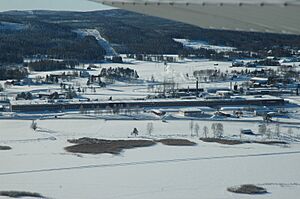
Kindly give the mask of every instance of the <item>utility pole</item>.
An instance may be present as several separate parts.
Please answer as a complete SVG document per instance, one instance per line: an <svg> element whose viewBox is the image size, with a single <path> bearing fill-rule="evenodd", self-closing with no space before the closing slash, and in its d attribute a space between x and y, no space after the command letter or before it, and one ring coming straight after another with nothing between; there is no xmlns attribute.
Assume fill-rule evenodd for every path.
<svg viewBox="0 0 300 199"><path fill-rule="evenodd" d="M196 85L196 97L200 96L199 95L199 81L197 76Z"/></svg>

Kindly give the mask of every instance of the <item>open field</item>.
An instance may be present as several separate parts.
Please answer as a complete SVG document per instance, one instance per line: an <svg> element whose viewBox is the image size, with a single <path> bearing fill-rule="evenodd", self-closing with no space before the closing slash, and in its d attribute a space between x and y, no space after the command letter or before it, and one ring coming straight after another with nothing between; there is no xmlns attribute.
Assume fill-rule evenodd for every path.
<svg viewBox="0 0 300 199"><path fill-rule="evenodd" d="M140 77L138 81L128 82L124 82L118 81L111 85L109 85L105 88L96 88L96 93L89 89L81 96L92 99L107 100L111 95L115 100L122 99L131 99L142 98L152 93L147 88L151 84L150 80L153 75L156 81L161 81L175 79L180 86L180 87L195 86L195 79L193 76L193 70L208 69L212 68L223 71L235 69L242 70L237 68L230 68L231 62L215 62L207 60L192 60L188 59L175 63L169 63L167 67L162 63L154 62L138 61L131 59L124 59L125 63L110 63L94 64L98 67L88 71L90 75L98 75L103 68L111 68L122 67L126 68L128 67L137 71ZM61 91L60 85L31 85L29 86L25 85L23 86L15 86L11 88L7 88L6 91L9 97L13 97L18 92L27 92L31 91L33 93ZM31 71L30 78L43 77L50 74L59 74L65 72L73 72L73 70L58 70L60 71L40 72ZM75 86L78 85L86 86L87 78L76 78L67 83ZM222 82L216 82L213 86L220 87L227 87L231 84ZM210 83L201 83L201 87L209 87L213 85ZM77 68L77 71L83 70L85 71L88 65ZM189 73L189 78L185 76ZM4 83L4 81L0 81L0 83ZM213 64L219 64L216 66Z"/></svg>
<svg viewBox="0 0 300 199"><path fill-rule="evenodd" d="M203 198L210 199L249 198L249 195L230 193L226 188L238 185L257 185L265 188L269 193L258 196L262 198L296 198L300 193L300 149L299 96L286 96L283 98L295 104L282 105L282 107L248 106L241 107L238 103L234 106L214 107L192 107L206 112L202 117L184 115L182 111L189 110L189 106L171 106L129 109L125 108L114 113L113 109L89 110L62 110L55 112L2 112L0 116L0 145L9 150L0 150L1 159L0 170L0 191L21 191L21 193L38 193L46 197L58 199L70 198L109 199L113 198L122 199L130 198L189 199ZM102 68L117 67L130 67L138 72L140 79L126 82L117 81L102 88L95 86L94 90L89 88L77 98L66 103L76 103L89 98L90 102L103 102L108 101L117 102L123 100L132 101L139 98L142 103L147 95L156 93L150 87L156 84L160 84L165 80L175 79L180 88L195 87L195 79L191 73L196 70L213 68L224 72L232 70L242 70L242 68L231 68L229 62L213 62L205 60L186 60L165 66L161 63L138 61L128 59L122 64L103 63L88 71L92 75L98 75ZM36 95L61 91L60 84L38 85L11 86L4 91L13 104L40 104L48 101L40 99L14 101L16 93L29 91ZM262 116L254 115L254 110L260 108L273 112L273 108L285 109L285 117L275 117L268 123L264 123ZM200 82L200 88L228 88L231 81L219 81L217 82ZM226 114L242 109L244 113L241 117L226 117L214 114L221 109ZM76 87L86 85L87 78L75 78L66 83ZM51 72L31 72L30 78L36 78L64 71L53 71ZM217 124L222 127L222 135L217 139L212 127ZM251 129L255 135L241 135L241 129ZM87 65L75 70L87 71ZM135 136L131 134L135 127L139 133ZM260 132L263 125L267 125L264 134ZM179 101L184 103L184 99L173 99L175 104ZM33 121L37 123L36 130L32 129ZM241 83L246 80L240 77L236 82ZM80 138L96 138L92 140L80 140ZM251 97L257 99L263 99L245 95L245 99ZM185 99L190 104L194 99ZM156 81L150 81L153 74ZM13 194L18 192L8 192Z"/></svg>
<svg viewBox="0 0 300 199"><path fill-rule="evenodd" d="M228 187L241 184L250 184L261 185L268 190L269 194L261 195L260 198L296 198L300 193L300 175L298 171L300 159L300 144L292 141L287 147L275 145L266 145L251 143L229 146L216 143L206 143L201 141L195 136L191 137L189 127L189 121L170 121L166 123L159 121L152 121L154 129L151 135L147 134L146 126L149 121L133 121L75 120L59 120L41 120L36 122L40 131L33 131L30 127L32 121L20 120L0 120L1 132L0 144L12 146L12 150L6 151L0 151L2 161L0 167L0 191L15 190L36 192L51 198L111 198L199 198L205 196L209 199L222 198L250 198L246 195L234 194L227 191ZM75 154L64 151L64 147L71 146L67 139L77 139L83 137L91 137L100 139L125 140L134 138L129 134L135 126L139 131L139 135L135 139L159 139L170 138L187 139L198 144L194 146L166 146L159 143L151 147L146 147L127 150L122 152L118 155L104 154L93 155L89 154ZM234 137L239 132L239 128L250 126L255 127L255 123L224 123L224 136ZM201 127L209 124L205 123L199 123Z"/></svg>

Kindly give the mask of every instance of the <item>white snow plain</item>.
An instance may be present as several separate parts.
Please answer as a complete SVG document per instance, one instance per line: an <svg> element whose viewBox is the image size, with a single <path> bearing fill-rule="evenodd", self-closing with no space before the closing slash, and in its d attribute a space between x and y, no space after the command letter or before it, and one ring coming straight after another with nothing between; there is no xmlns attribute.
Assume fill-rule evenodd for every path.
<svg viewBox="0 0 300 199"><path fill-rule="evenodd" d="M186 118L164 122L158 119L154 120L147 120L146 114L140 116L142 120L125 119L120 116L107 118L116 120L104 120L94 116L89 117L70 113L58 113L58 119L45 119L36 121L41 130L36 132L30 129L31 121L24 118L31 118L30 114L19 114L20 120L12 119L8 120L0 119L0 145L7 145L13 148L8 151L0 151L1 162L0 167L0 191L5 190L30 191L39 193L50 198L61 199L70 198L107 199L114 198L121 199L131 198L187 199L202 198L212 199L243 198L297 198L300 193L300 145L297 138L292 140L287 130L292 129L294 137L299 137L300 132L299 121L300 116L296 112L290 114L292 119L288 119L295 124L281 124L282 139L292 143L286 146L251 144L247 144L231 146L212 143L204 143L196 137L191 137L190 121ZM115 64L109 63L97 64L97 68L87 71L91 74L99 74L103 67L129 67L136 70L141 77L139 82L117 82L104 88L98 88L96 93L88 90L83 96L93 99L105 100L111 95L114 100L144 97L150 92L147 90L152 74L157 82L166 79L175 79L181 87L194 86L196 80L192 75L194 70L213 68L223 71L230 71L238 68L230 68L231 62L215 62L204 60L186 60L176 63L170 63L166 66L162 63L137 61L127 59L125 64ZM140 131L138 139L183 138L196 142L197 146L184 147L180 146L167 146L160 144L151 147L126 150L119 155L102 154L98 155L74 154L65 151L64 147L71 145L66 139L86 137L109 139L134 139L128 137L135 126ZM210 127L213 122L221 122L224 126L225 136L237 138L241 129L251 129L257 133L259 124L257 119L252 117L253 121L216 121L198 120L193 122L200 125L200 135L206 125L212 135ZM227 192L226 188L242 184L255 184L265 187L270 193L258 196L241 195ZM15 97L16 93L23 91L30 91L34 93L60 91L59 85L28 85L6 88L6 92L11 99ZM200 87L229 87L230 82L214 82L212 83L201 83ZM77 78L69 81L74 84L86 84L87 78ZM147 133L146 127L149 122L153 122L154 130L150 137ZM51 72L32 72L29 77L45 76ZM300 98L292 96L287 98L292 102L299 104ZM267 127L275 131L276 127L273 123ZM241 139L259 139L246 136ZM54 71L53 73L60 73L65 71ZM45 113L41 118L48 118ZM54 116L49 113L49 118Z"/></svg>
<svg viewBox="0 0 300 199"><path fill-rule="evenodd" d="M288 146L276 146L253 144L247 144L231 146L212 143L205 143L190 135L189 121L129 121L116 120L110 121L87 119L89 120L58 119L56 120L41 120L37 121L40 131L35 132L30 128L31 120L0 120L0 145L9 145L13 149L9 151L0 151L1 156L0 173L0 190L12 190L37 192L47 197L60 199L71 198L108 199L113 198L124 199L128 198L163 199L171 198L175 199L190 198L224 199L229 198L297 198L300 193L300 143L293 143ZM125 150L119 155L102 154L98 155L74 154L66 152L63 148L70 145L66 139L86 137L113 139L134 139L127 137L135 126L140 132L139 137L156 138L186 138L197 143L197 146L167 146L160 144L150 147ZM267 188L269 194L254 196L235 194L226 191L227 187L242 184L256 184ZM224 123L225 136L229 136L238 132L240 128L256 128L258 124L237 122L238 123ZM151 136L147 135L146 128L148 122L153 122L154 130ZM205 124L209 127L210 123L200 122L200 130Z"/></svg>

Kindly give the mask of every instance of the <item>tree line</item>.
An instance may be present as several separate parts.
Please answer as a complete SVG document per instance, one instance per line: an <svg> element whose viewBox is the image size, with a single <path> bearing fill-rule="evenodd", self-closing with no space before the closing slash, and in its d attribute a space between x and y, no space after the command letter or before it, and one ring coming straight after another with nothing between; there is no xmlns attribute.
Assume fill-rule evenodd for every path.
<svg viewBox="0 0 300 199"><path fill-rule="evenodd" d="M28 63L28 66L30 70L35 71L45 71L62 70L67 69L69 68L74 69L76 65L79 65L79 62L77 61L64 61L46 60L40 60L42 61L32 62Z"/></svg>
<svg viewBox="0 0 300 199"><path fill-rule="evenodd" d="M138 79L139 77L139 76L136 70L128 68L119 67L115 68L109 67L111 68L103 68L100 73L100 76L103 77L116 80L129 79Z"/></svg>
<svg viewBox="0 0 300 199"><path fill-rule="evenodd" d="M0 80L1 80L13 79L20 80L28 76L28 72L26 68L16 67L0 67Z"/></svg>
<svg viewBox="0 0 300 199"><path fill-rule="evenodd" d="M0 30L0 63L22 63L25 57L32 57L36 55L46 55L49 57L57 59L76 59L83 62L98 62L104 60L105 51L99 44L95 37L89 36L82 38L73 32L71 28L57 24L43 21L39 21L40 19L25 19L19 22L24 24L26 28L19 31L10 30L12 31L4 30ZM14 17L17 21L17 17ZM1 21L1 14L0 19Z"/></svg>

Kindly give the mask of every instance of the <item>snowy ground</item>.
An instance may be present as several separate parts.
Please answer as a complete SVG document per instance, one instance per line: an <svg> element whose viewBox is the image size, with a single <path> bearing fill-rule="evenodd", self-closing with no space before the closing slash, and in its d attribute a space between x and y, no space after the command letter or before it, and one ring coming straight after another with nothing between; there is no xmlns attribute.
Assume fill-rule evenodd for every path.
<svg viewBox="0 0 300 199"><path fill-rule="evenodd" d="M21 190L38 192L51 198L119 198L179 198L206 198L210 199L223 198L296 198L300 193L300 175L298 171L300 162L300 143L294 142L287 147L252 144L229 146L211 143L203 143L195 137L190 137L189 121L171 121L167 123L159 121L123 121L85 120L61 120L44 120L38 121L38 125L42 130L36 133L30 127L31 121L19 120L1 120L0 145L10 145L13 149L9 151L0 151L2 161L0 165L0 190ZM113 139L126 139L134 127L138 128L142 137L147 136L146 127L148 122L153 122L154 128L151 138L160 138L169 137L186 138L199 143L193 147L171 147L160 144L147 148L125 150L121 155L83 155L67 153L63 148L70 145L66 140L72 138L89 137ZM271 193L257 197L230 193L226 191L227 187L249 183L260 185L266 188ZM231 136L242 128L257 128L257 123L224 123L224 129L226 136ZM203 126L208 124L199 122L201 131Z"/></svg>
<svg viewBox="0 0 300 199"><path fill-rule="evenodd" d="M125 59L125 63L122 64L110 63L95 64L99 67L88 71L92 75L98 75L102 68L117 67L128 67L137 71L140 77L139 81L131 82L117 82L104 88L96 88L96 94L92 89L88 89L83 96L91 99L106 100L111 96L115 99L133 99L145 97L152 92L149 88L151 77L153 76L155 80L159 82L175 80L179 87L184 88L190 87L194 89L196 80L193 76L193 71L203 69L219 69L224 72L234 70L241 70L244 68L230 68L232 62L216 62L205 60L191 60L187 59L176 63L170 63L166 66L162 63L139 61L129 59ZM33 85L15 86L6 89L6 92L11 99L15 97L17 93L30 91L34 93L60 91L60 86L59 85ZM31 72L29 78L44 77L48 74L58 74L72 72L72 70L60 70L62 71L40 72ZM216 87L229 88L231 82L216 82L212 83L200 83L200 87ZM69 83L74 85L76 89L77 85L86 86L87 78L77 78L70 81ZM77 69L86 71L88 64ZM3 86L4 81L0 82Z"/></svg>
<svg viewBox="0 0 300 199"><path fill-rule="evenodd" d="M60 199L69 198L102 198L106 199L115 198L175 199L190 198L224 199L229 198L296 198L300 193L300 145L299 140L300 130L298 109L291 108L290 119L279 119L281 132L280 138L272 138L290 142L288 146L249 144L231 146L202 142L196 137L191 135L190 125L191 121L186 118L169 119L165 121L148 113L133 116L111 115L106 116L84 115L75 112L41 114L40 118L45 118L37 121L40 131L34 132L31 127L30 114L17 114L15 119L5 120L5 115L10 113L4 113L0 122L0 145L7 145L13 148L9 151L0 151L1 160L0 169L0 190L14 190L38 192L50 198ZM170 63L166 66L162 63L137 61L127 59L125 64L104 63L87 72L97 75L105 67L127 67L137 70L141 80L130 82L117 82L104 88L97 88L95 92L88 89L84 96L92 99L107 100L110 95L115 99L131 99L142 98L152 92L147 88L152 75L158 81L174 78L180 87L194 87L195 80L192 76L193 71L198 69L213 68L228 71L238 68L230 68L231 62L213 62L205 60L186 60L176 63ZM64 151L64 147L69 146L67 139L86 137L109 139L133 139L128 137L133 128L137 128L139 132L139 138L158 139L163 138L186 138L199 144L193 147L171 147L160 144L147 148L131 149L125 151L119 155L92 155L72 154ZM248 117L240 120L234 119L228 121L211 121L195 118L194 123L199 125L201 137L204 125L209 128L209 135L212 136L211 125L215 122L223 123L225 137L239 139L239 133L241 129L251 129L257 134L262 117ZM271 193L261 196L251 196L235 194L227 192L226 188L242 184L254 184L264 186ZM30 91L34 93L60 91L60 85L28 85L8 87L5 91L11 99L19 92ZM230 82L217 82L215 83L201 83L200 87L229 87ZM87 78L77 78L70 81L74 86L86 83ZM29 77L46 76L50 72L32 72ZM300 98L295 96L286 98L295 104L300 104ZM153 123L154 130L150 136L146 129L148 123ZM242 139L254 139L265 140L265 137L242 136ZM278 127L274 124L266 126L273 132ZM77 69L86 71L87 65ZM51 73L60 73L64 71L55 71ZM35 118L40 117L36 113ZM55 114L58 119L54 119Z"/></svg>

